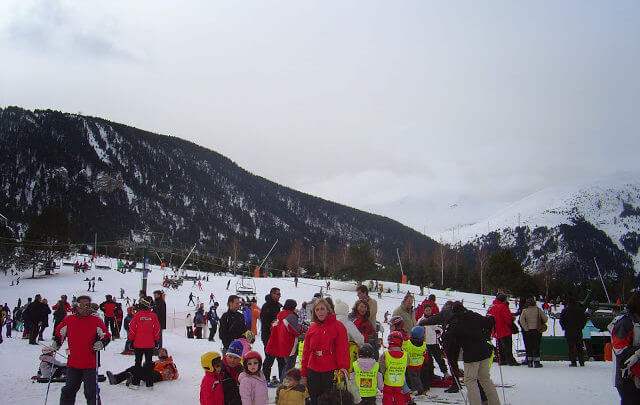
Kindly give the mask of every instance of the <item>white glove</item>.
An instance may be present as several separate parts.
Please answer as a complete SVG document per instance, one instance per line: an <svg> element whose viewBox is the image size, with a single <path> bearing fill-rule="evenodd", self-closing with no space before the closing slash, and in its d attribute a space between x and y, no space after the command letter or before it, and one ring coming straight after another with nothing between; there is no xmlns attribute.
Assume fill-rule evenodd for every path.
<svg viewBox="0 0 640 405"><path fill-rule="evenodd" d="M104 345L102 341L98 341L93 344L93 348L95 351L99 351L103 349L104 347Z"/></svg>
<svg viewBox="0 0 640 405"><path fill-rule="evenodd" d="M640 349L637 350L637 351L624 362L624 368L622 368L621 372L622 378L626 378L631 376L631 371L630 371L633 366L640 361Z"/></svg>

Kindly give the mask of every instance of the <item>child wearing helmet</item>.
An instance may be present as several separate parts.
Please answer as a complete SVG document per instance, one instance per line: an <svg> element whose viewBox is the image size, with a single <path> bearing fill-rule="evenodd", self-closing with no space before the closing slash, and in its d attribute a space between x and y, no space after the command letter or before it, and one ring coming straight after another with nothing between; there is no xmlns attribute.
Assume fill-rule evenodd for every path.
<svg viewBox="0 0 640 405"><path fill-rule="evenodd" d="M407 368L406 375L408 387L413 391L415 395L425 395L428 390L428 387L424 387L421 376L423 366L425 363L425 357L427 357L428 359L427 348L425 341L425 327L417 326L411 329L410 340L405 343L404 349L407 353L409 362Z"/></svg>
<svg viewBox="0 0 640 405"><path fill-rule="evenodd" d="M255 343L255 337L251 331L247 330L243 335L244 336L236 340L242 343L243 347L242 355L244 358L244 355L252 350L252 344Z"/></svg>
<svg viewBox="0 0 640 405"><path fill-rule="evenodd" d="M243 404L262 405L267 405L268 399L268 394L267 383L262 370L262 357L257 351L250 351L243 355L243 364L244 370L239 376L239 387L240 395Z"/></svg>
<svg viewBox="0 0 640 405"><path fill-rule="evenodd" d="M407 340L409 339L408 335L404 330L404 319L400 316L395 315L390 319L389 323L391 332L399 332L402 334L403 340Z"/></svg>
<svg viewBox="0 0 640 405"><path fill-rule="evenodd" d="M407 397L402 393L402 389L405 384L405 374L408 362L408 355L402 349L404 341L401 331L392 331L388 337L388 350L382 353L379 360L379 368L380 372L383 376L383 405L405 405Z"/></svg>
<svg viewBox="0 0 640 405"><path fill-rule="evenodd" d="M365 405L376 405L376 395L378 391L382 391L383 381L382 375L379 371L379 365L375 360L375 350L371 344L366 343L359 348L358 355L358 359L353 364L353 371L351 374L351 379L355 379L356 384L359 390L361 398L360 404Z"/></svg>
<svg viewBox="0 0 640 405"><path fill-rule="evenodd" d="M200 405L215 405L225 403L222 382L222 359L219 353L215 352L207 352L201 356L201 367L205 370L205 374L201 382L200 397Z"/></svg>

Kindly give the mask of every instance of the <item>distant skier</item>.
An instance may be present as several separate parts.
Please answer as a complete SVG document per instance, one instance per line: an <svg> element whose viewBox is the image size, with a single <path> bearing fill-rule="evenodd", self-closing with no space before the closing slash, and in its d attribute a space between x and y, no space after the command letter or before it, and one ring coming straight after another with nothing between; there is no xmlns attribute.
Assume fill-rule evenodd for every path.
<svg viewBox="0 0 640 405"><path fill-rule="evenodd" d="M194 298L194 296L192 292L189 295L189 301L187 305L188 307L192 302L195 307L196 305L193 298Z"/></svg>
<svg viewBox="0 0 640 405"><path fill-rule="evenodd" d="M214 302L215 302L215 297L213 293L210 293L210 299L209 304L210 304Z"/></svg>
<svg viewBox="0 0 640 405"><path fill-rule="evenodd" d="M298 278L299 277L295 276L294 281L295 286L297 289L298 283Z"/></svg>
<svg viewBox="0 0 640 405"><path fill-rule="evenodd" d="M92 281L92 292L95 292L95 281Z"/></svg>
<svg viewBox="0 0 640 405"><path fill-rule="evenodd" d="M124 299L124 295L125 291L123 288L120 288L120 299Z"/></svg>
<svg viewBox="0 0 640 405"><path fill-rule="evenodd" d="M91 290L91 282L89 279L88 283L88 287L87 291L90 292Z"/></svg>
<svg viewBox="0 0 640 405"><path fill-rule="evenodd" d="M228 290L230 285L231 279L229 279L227 283L226 290Z"/></svg>
<svg viewBox="0 0 640 405"><path fill-rule="evenodd" d="M203 290L202 285L202 284L199 280L197 284L200 291L201 291Z"/></svg>

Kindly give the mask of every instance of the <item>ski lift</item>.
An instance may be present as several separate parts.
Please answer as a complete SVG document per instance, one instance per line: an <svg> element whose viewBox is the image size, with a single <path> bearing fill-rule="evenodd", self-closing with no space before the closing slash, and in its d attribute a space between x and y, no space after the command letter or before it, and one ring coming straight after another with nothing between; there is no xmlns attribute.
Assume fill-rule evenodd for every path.
<svg viewBox="0 0 640 405"><path fill-rule="evenodd" d="M245 274L246 273L242 272L242 277L236 283L236 293L239 295L256 296L256 288L254 280L251 278L245 278Z"/></svg>

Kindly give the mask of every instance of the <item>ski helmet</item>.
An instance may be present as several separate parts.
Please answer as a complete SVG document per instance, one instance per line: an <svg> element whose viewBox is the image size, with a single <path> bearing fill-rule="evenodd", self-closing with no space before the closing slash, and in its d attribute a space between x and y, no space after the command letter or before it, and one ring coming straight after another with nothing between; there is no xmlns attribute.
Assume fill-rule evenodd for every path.
<svg viewBox="0 0 640 405"><path fill-rule="evenodd" d="M425 338L425 332L424 327L418 326L415 327L411 329L410 337L415 339L424 340Z"/></svg>
<svg viewBox="0 0 640 405"><path fill-rule="evenodd" d="M213 363L217 358L219 362L221 358L221 357L219 353L215 352L207 352L201 356L201 365L204 370L213 372Z"/></svg>
<svg viewBox="0 0 640 405"><path fill-rule="evenodd" d="M359 348L358 353L358 357L363 358L373 358L374 356L374 350L371 344L367 343L365 343Z"/></svg>
<svg viewBox="0 0 640 405"><path fill-rule="evenodd" d="M247 330L244 334L244 336L251 344L255 343L255 336L251 330Z"/></svg>
<svg viewBox="0 0 640 405"><path fill-rule="evenodd" d="M391 332L388 338L389 347L400 347L403 345L404 339L402 333L398 331L393 331L395 332Z"/></svg>
<svg viewBox="0 0 640 405"><path fill-rule="evenodd" d="M404 319L400 316L394 316L389 320L389 324L396 327L396 329L399 329L403 327L404 325Z"/></svg>
<svg viewBox="0 0 640 405"><path fill-rule="evenodd" d="M256 351L250 351L246 353L245 353L243 357L242 358L244 371L248 373L250 373L248 369L247 364L250 359L257 359L258 361L258 373L259 373L262 367L262 358L260 354Z"/></svg>

